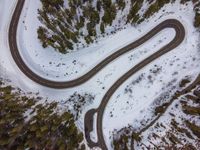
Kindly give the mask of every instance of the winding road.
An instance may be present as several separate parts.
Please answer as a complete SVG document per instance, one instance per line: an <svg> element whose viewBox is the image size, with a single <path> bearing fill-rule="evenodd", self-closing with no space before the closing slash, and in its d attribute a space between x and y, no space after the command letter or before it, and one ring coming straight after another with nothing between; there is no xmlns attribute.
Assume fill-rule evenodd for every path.
<svg viewBox="0 0 200 150"><path fill-rule="evenodd" d="M21 57L18 49L16 35L17 35L17 31L19 19L24 5L25 0L18 0L15 10L13 14L9 29L8 37L10 49L10 51L15 62L21 71L29 78L35 82L41 85L52 88L59 89L74 87L83 84L95 75L102 69L107 65L117 58L128 52L133 50L147 41L164 29L168 28L172 28L175 30L176 34L172 41L167 44L155 53L145 59L136 65L127 72L116 81L110 88L104 96L99 107L95 109L90 110L86 113L84 122L85 130L85 136L89 147L99 147L104 150L108 149L107 148L102 129L102 125L103 115L107 104L109 100L114 93L119 87L121 85L130 77L138 71L159 57L172 50L178 46L185 38L185 30L182 24L177 20L173 19L169 19L162 22L152 29L146 34L134 42L120 49L107 57L98 64L92 69L82 76L76 79L70 81L66 81L60 82L48 80L38 75L31 70L25 63ZM97 113L97 132L98 142L93 142L90 138L90 132L93 131L93 123L94 117L93 119L95 113Z"/></svg>

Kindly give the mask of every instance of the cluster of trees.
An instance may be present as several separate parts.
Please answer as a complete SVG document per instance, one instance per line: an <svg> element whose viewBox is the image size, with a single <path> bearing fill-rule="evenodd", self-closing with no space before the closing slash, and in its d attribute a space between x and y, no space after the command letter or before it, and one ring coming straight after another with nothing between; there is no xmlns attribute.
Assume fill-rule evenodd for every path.
<svg viewBox="0 0 200 150"><path fill-rule="evenodd" d="M38 38L41 42L43 47L45 48L49 46L52 47L62 53L67 53L74 49L74 45L76 42L79 46L84 38L86 45L93 43L96 39L98 34L104 34L107 26L112 26L117 14L117 11L121 10L122 11L125 9L127 2L126 0L117 0L113 2L112 0L98 0L95 2L91 0L69 0L68 3L69 7L64 6L64 0L41 0L42 8L38 10L39 18L43 25L38 28ZM130 0L131 2L130 10L126 17L126 23L137 24L141 23L145 18L148 18L158 11L166 4L176 0L154 0L148 1L150 6L144 13L141 17L138 12L141 8L145 0ZM199 9L195 9L196 14L194 24L195 27L200 27L200 16ZM199 8L200 3L194 2L197 8ZM181 3L185 3L189 0L181 0ZM85 46L83 42L81 46Z"/></svg>
<svg viewBox="0 0 200 150"><path fill-rule="evenodd" d="M169 3L170 2L172 1L170 0L156 0L153 4L152 3L146 12L145 12L144 16L145 18L149 18L151 16L155 13L159 11L164 5Z"/></svg>
<svg viewBox="0 0 200 150"><path fill-rule="evenodd" d="M153 2L144 14L143 16L144 18L148 18L154 14L155 13L159 11L160 9L161 8L166 4L175 2L175 0L157 0L155 1L151 1ZM194 21L194 25L196 28L200 28L200 2L196 0L192 1L194 5L195 16ZM189 0L181 0L180 3L182 4L184 4L191 1ZM136 6L135 10L134 8L135 12L133 10L133 15L136 12L138 12L136 5L135 8ZM139 16L138 19L139 21ZM137 22L137 17L136 20ZM136 16L135 14L134 16ZM134 18L133 16L132 18Z"/></svg>
<svg viewBox="0 0 200 150"><path fill-rule="evenodd" d="M97 31L100 31L101 33L105 33L105 26L111 26L116 16L117 9L125 9L125 0L117 0L115 3L110 0L97 0L96 4L91 0L68 0L69 7L64 6L64 0L41 0L42 8L38 10L39 19L43 25L39 27L37 32L38 34L38 38L41 42L44 48L50 46L62 53L66 53L73 49L73 44L80 43L81 39L85 39L85 42L88 44L92 43L95 39L97 35Z"/></svg>
<svg viewBox="0 0 200 150"><path fill-rule="evenodd" d="M179 106L184 114L186 114L186 116L181 115L181 122L176 120L176 116L173 111L169 112L171 116L171 122L169 128L167 129L165 125L161 123L157 122L154 129L158 130L159 132L159 128L163 128L160 130L166 129L165 133L162 137L162 134L157 134L157 132L153 132L148 134L148 140L151 141L151 138L158 139L156 140L161 140L160 144L155 146L155 148L160 149L193 149L195 150L199 148L195 141L200 138L200 127L197 120L199 120L200 108L200 86L199 84L195 86L190 90L186 92L179 102L175 107L177 108ZM125 149L123 150L128 150L133 149L134 145L134 143L137 143L137 146L144 146L147 148L152 149L153 144L153 142L151 147L147 145L141 141L142 135L138 134L139 133L134 132L134 128L130 126L122 128L118 131L115 131L113 135L113 149L118 150ZM184 79L180 84L184 85L189 82ZM162 111L158 113L163 113L163 111ZM180 119L180 116L177 117L178 118ZM199 141L197 140L197 143L199 143ZM175 98L178 99L178 97Z"/></svg>
<svg viewBox="0 0 200 150"><path fill-rule="evenodd" d="M67 53L66 49L73 49L73 42L77 43L78 42L77 37L77 32L74 28L73 23L70 18L74 17L71 15L74 10L73 9L69 10L69 9L64 10L63 7L63 0L58 0L52 1L46 0L42 0L43 8L38 10L39 15L39 19L44 25L45 26L40 26L37 31L39 40L41 41L44 48L48 46L50 46L58 50L62 53Z"/></svg>
<svg viewBox="0 0 200 150"><path fill-rule="evenodd" d="M195 17L194 26L200 28L200 13L196 12L195 15Z"/></svg>
<svg viewBox="0 0 200 150"><path fill-rule="evenodd" d="M131 23L134 24L139 23L137 22L141 19L138 13L138 12L141 8L144 1L145 0L131 0L131 7L129 13L127 17L127 23Z"/></svg>
<svg viewBox="0 0 200 150"><path fill-rule="evenodd" d="M0 87L0 138L0 149L15 149L19 150L30 149L48 149L65 150L69 150L76 149L81 150L85 149L85 145L82 144L83 138L83 134L79 132L75 124L73 115L66 111L58 113L57 103L53 102L51 103L38 104L36 103L42 98L36 97L29 98L25 96L21 96L22 94L18 91L10 86L4 86L1 82Z"/></svg>
<svg viewBox="0 0 200 150"><path fill-rule="evenodd" d="M188 91L185 94L180 101L180 106L181 104L182 112L187 116L180 119L182 120L182 123L181 123L174 118L171 122L171 125L175 134L169 137L169 140L175 144L179 144L180 143L184 140L189 139L187 143L189 143L188 147L185 149L193 149L195 150L199 148L197 143L196 145L195 142L190 143L189 141L191 140L192 141L195 139L199 139L200 137L200 127L197 120L199 120L200 108L200 85L198 84L192 89ZM181 138L176 136L178 135L182 135Z"/></svg>
<svg viewBox="0 0 200 150"><path fill-rule="evenodd" d="M193 5L195 5L194 8L195 12L194 25L195 27L200 28L200 1L195 4Z"/></svg>
<svg viewBox="0 0 200 150"><path fill-rule="evenodd" d="M134 132L134 129L130 126L126 127L125 127L120 130L121 131L116 131L116 133L114 133L113 138L113 145L112 145L114 150L128 150L133 149L134 145L134 142L139 142L141 139L140 135L138 133Z"/></svg>
<svg viewBox="0 0 200 150"><path fill-rule="evenodd" d="M43 48L50 46L62 53L68 53L69 51L74 49L74 44L76 43L80 44L82 39L84 39L86 44L93 43L98 33L104 34L106 26L112 26L113 22L116 17L118 9L119 10L123 11L126 6L127 1L123 0L117 0L114 2L111 0L97 0L95 4L92 0L68 0L69 7L66 7L63 0L41 0L42 4L42 8L38 10L39 16L39 20L44 24L38 28L38 37L42 44ZM157 11L166 3L167 3L171 0L158 0L152 4L143 17L139 16L138 12L141 8L144 0L131 0L131 6L130 11L127 17L126 23L138 24L144 20L144 18L148 17Z"/></svg>
<svg viewBox="0 0 200 150"><path fill-rule="evenodd" d="M144 19L148 18L153 15L153 14L157 12L166 4L170 2L172 2L175 0L158 0L152 1L154 0L148 1L148 2L150 6L149 7L141 17L138 13L142 6L143 6L144 0L131 0L131 7L128 15L127 16L127 23L136 24L138 24L145 20Z"/></svg>
<svg viewBox="0 0 200 150"><path fill-rule="evenodd" d="M74 94L69 97L70 98L66 100L66 103L73 107L73 111L70 112L73 113L75 120L77 120L80 116L80 115L85 108L87 106L92 103L93 103L94 98L95 97L90 94L86 93L82 95L75 92Z"/></svg>
<svg viewBox="0 0 200 150"><path fill-rule="evenodd" d="M64 2L64 0L51 0L53 1L45 0L41 0L41 1L43 4L43 6L48 8L50 6L56 6L54 7L59 8L59 6L63 6Z"/></svg>
<svg viewBox="0 0 200 150"><path fill-rule="evenodd" d="M189 94L186 95L186 100L181 101L182 106L182 110L186 115L191 116L194 118L199 118L200 112L200 86L196 86L199 88L197 88L193 91L193 95ZM193 134L194 135L198 138L200 138L200 126L199 126L197 121L195 124L195 121L185 120L185 124L187 127ZM193 103L194 105L189 104L189 102Z"/></svg>

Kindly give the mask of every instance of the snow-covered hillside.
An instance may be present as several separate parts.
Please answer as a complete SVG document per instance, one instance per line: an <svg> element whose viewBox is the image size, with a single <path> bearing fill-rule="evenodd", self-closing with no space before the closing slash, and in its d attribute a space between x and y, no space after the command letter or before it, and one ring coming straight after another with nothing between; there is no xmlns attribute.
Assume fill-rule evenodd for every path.
<svg viewBox="0 0 200 150"><path fill-rule="evenodd" d="M40 24L38 19L37 10L41 4L39 0L26 0L19 22L17 37L18 44L21 56L28 66L37 74L50 80L59 81L66 81L78 78L87 72L106 57L121 48L141 37L154 27L166 19L173 18L178 20L184 25L186 32L186 36L182 44L175 49L159 58L155 61L142 69L125 82L114 94L107 105L103 120L103 131L108 148L111 149L112 135L114 129L119 130L124 127L130 125L136 128L141 126L140 121L151 119L154 101L165 92L169 92L169 98L174 94L181 80L189 75L191 82L195 79L199 73L200 56L199 31L193 26L194 18L193 3L189 2L183 5L177 0L175 3L166 5L155 14L138 25L134 26L128 24L114 34L99 38L97 43L93 43L89 47L83 48L68 54L61 54L50 48L43 49L37 37L37 29ZM11 17L17 1L13 0L0 0L0 47L1 51L0 60L0 76L10 79L14 85L26 91L39 92L41 96L46 97L49 101L54 100L61 102L65 101L76 92L81 94L90 93L95 97L93 102L85 107L77 123L80 129L84 132L84 116L86 111L92 108L97 108L106 92L120 77L135 65L157 51L172 40L175 35L175 31L169 28L164 30L142 45L118 58L104 68L87 82L79 86L68 89L57 90L41 86L27 78L17 67L11 56L8 43L8 30ZM171 116L167 115L160 120L164 123ZM92 137L96 140L96 133L91 133ZM68 103L62 106L71 108ZM147 2L143 9L149 6ZM149 135L147 130L144 137ZM120 18L121 13L116 15ZM146 143L147 145L152 143Z"/></svg>

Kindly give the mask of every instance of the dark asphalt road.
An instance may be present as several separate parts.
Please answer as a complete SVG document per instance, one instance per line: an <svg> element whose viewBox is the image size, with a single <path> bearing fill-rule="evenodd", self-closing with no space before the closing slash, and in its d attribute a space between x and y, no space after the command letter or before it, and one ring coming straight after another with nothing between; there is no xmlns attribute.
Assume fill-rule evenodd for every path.
<svg viewBox="0 0 200 150"><path fill-rule="evenodd" d="M13 14L9 29L9 42L11 54L17 65L24 74L28 77L35 82L39 84L47 87L59 89L66 88L74 87L86 82L87 81L96 74L107 65L114 60L124 54L130 51L144 43L148 40L150 39L160 31L163 29L168 27L168 22L174 22L174 24L179 24L179 22L175 20L167 20L163 22L154 28L152 30L142 37L134 42L120 49L107 57L98 64L92 69L88 72L82 76L76 79L68 81L60 82L45 79L33 72L25 63L21 57L18 49L16 36L19 19L25 0L18 0L18 3Z"/></svg>
<svg viewBox="0 0 200 150"><path fill-rule="evenodd" d="M164 29L169 28L173 28L176 32L174 39L169 43L153 54L136 65L116 81L110 88L104 96L100 105L98 109L94 109L90 110L86 113L84 122L86 139L90 147L99 147L105 150L107 149L103 134L102 127L102 123L104 111L109 100L113 94L119 87L121 84L138 71L156 59L161 56L177 47L184 39L185 35L185 30L182 24L177 20L173 19L169 19L164 21L155 27L146 34L134 42L120 49L107 57L98 64L92 69L88 72L82 76L76 79L69 81L60 82L48 80L38 75L31 70L25 63L21 57L18 49L16 36L18 24L20 16L25 0L18 0L18 2L14 12L12 18L9 29L9 40L10 50L13 58L15 62L21 71L28 77L32 80L41 85L52 88L58 89L74 87L86 82L96 74L107 65L117 58L130 51L133 50L150 39L158 33ZM90 138L90 132L93 131L93 124L94 120L93 119L94 113L97 113L97 130L98 142L93 142Z"/></svg>
<svg viewBox="0 0 200 150"><path fill-rule="evenodd" d="M170 19L161 23L154 28L144 36L141 38L142 42L141 44L145 42L153 36L162 30L168 28L173 28L176 32L174 39L155 53L145 59L136 65L121 77L113 84L104 96L99 107L98 108L96 114L97 112L97 135L98 139L97 143L93 143L91 141L88 145L91 147L95 147L97 146L104 150L106 150L107 149L103 134L102 126L103 116L106 106L109 101L109 100L114 93L119 87L121 85L130 77L138 71L143 68L150 63L161 56L177 47L184 39L185 35L185 30L183 26L178 20ZM86 119L89 120L88 118L92 116L92 114L87 113L85 116ZM87 128L90 128L90 130L86 130L89 131L91 130L92 127L87 126ZM90 141L92 140L88 140L88 142ZM140 40L139 42L136 43L140 43Z"/></svg>

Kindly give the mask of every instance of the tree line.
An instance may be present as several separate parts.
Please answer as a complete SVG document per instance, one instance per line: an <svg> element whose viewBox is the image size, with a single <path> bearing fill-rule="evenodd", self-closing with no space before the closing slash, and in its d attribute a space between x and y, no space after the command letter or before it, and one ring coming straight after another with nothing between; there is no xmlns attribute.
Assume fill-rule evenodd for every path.
<svg viewBox="0 0 200 150"><path fill-rule="evenodd" d="M42 44L43 48L51 47L60 52L64 54L73 51L75 43L77 45L77 49L80 46L84 47L94 42L99 34L108 34L106 28L110 26L113 26L113 22L116 18L117 12L123 12L127 4L130 4L129 12L126 16L124 25L128 23L135 25L140 23L151 16L157 12L166 4L175 2L175 0L154 0L148 1L149 7L145 10L143 14L139 14L144 2L147 2L143 0L117 0L113 2L112 0L99 0L95 1L89 0L68 0L68 7L63 0L41 0L42 6L38 11L38 18L42 24L42 25L38 27L37 34L38 32L38 38ZM193 1L195 5L195 12L194 27L200 27L200 13L199 9L200 2ZM181 4L185 4L188 0L181 0Z"/></svg>

